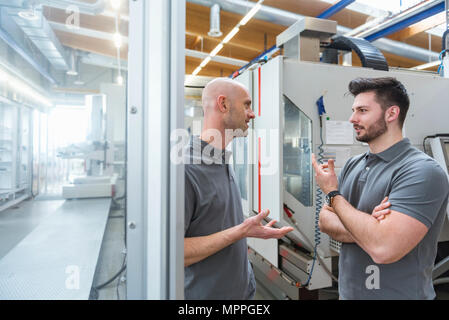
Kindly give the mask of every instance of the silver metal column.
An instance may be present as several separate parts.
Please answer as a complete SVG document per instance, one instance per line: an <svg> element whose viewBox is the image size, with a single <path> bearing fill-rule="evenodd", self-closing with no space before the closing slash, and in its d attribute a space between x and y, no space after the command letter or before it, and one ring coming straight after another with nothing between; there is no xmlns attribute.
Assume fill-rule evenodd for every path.
<svg viewBox="0 0 449 320"><path fill-rule="evenodd" d="M175 165L170 162L170 148L176 142L170 142L170 132L177 128L183 128L184 100L183 85L184 81L185 13L185 1L175 0L138 0L130 2L129 46L127 168L128 172L127 185L127 299L182 299L184 291L183 245L184 231L184 169L182 165Z"/></svg>

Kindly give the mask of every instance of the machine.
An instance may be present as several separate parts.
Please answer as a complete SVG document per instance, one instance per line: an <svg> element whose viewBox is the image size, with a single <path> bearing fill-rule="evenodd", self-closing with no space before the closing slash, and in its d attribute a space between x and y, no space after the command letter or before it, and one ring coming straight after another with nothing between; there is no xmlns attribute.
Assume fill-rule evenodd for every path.
<svg viewBox="0 0 449 320"><path fill-rule="evenodd" d="M390 70L381 52L365 40L340 37L331 38L336 32L336 22L313 18L304 18L277 37L277 45L285 50L283 54L248 68L237 76L236 80L246 85L251 91L256 118L247 139L236 138L232 146L234 167L241 192L244 213L249 216L270 208L269 218L277 220L277 226L291 225L296 229L281 240L248 239L249 255L258 281L276 297L282 299L318 298L318 289L331 287L337 279L337 263L340 243L321 233L318 227L318 215L325 198L314 181L311 154L315 154L321 162L335 158L337 175L350 157L367 151L367 145L355 140L352 126L349 121L353 99L348 92L348 83L356 77L395 77L404 84L408 91L411 102L404 128L404 135L409 138L413 145L422 150L423 138L439 132L449 132L449 110L446 106L449 99L449 80L435 75L400 69ZM363 67L342 66L335 64L339 57L354 50L362 62ZM444 228L440 241L449 241L449 229ZM448 166L447 147L446 140L441 144L446 153L444 160Z"/></svg>
<svg viewBox="0 0 449 320"><path fill-rule="evenodd" d="M106 140L106 109L105 105L106 95L88 95L86 98L86 105L90 111L89 134L87 142L69 146L59 151L58 156L65 159L85 159L85 165L86 175L79 177L71 177L70 184L63 185L62 190L62 195L64 199L84 198L113 197L117 176L112 173L112 167L106 164L112 163L112 151Z"/></svg>

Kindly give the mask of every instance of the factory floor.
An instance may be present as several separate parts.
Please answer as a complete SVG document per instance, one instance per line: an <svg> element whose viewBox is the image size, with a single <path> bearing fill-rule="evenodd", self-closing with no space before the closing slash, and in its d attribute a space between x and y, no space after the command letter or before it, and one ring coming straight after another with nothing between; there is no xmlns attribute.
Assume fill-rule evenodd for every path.
<svg viewBox="0 0 449 320"><path fill-rule="evenodd" d="M21 241L47 217L56 210L63 204L64 200L47 201L44 206L39 202L30 200L26 200L7 210L0 212L0 259L2 258Z"/></svg>
<svg viewBox="0 0 449 320"><path fill-rule="evenodd" d="M35 272L37 276L42 273L42 266L49 263L47 257L59 261L54 252L60 252L61 246L69 248L73 240L73 235L69 240L63 235L54 241L55 249L50 248L54 245L46 240L59 234L55 228L61 229L61 214L66 219L68 231L79 230L85 230L83 240L89 241L88 245L93 244L91 224L95 222L94 217L95 211L89 212L91 207L93 211L97 202L104 203L105 200L76 200L67 202L63 199L56 197L40 197L34 200L26 200L7 210L0 212L0 263L3 267L0 273L0 300L7 299L60 299L71 298L78 299L76 295L68 295L56 287L52 288L52 282L57 286L62 281L50 281L46 281L47 290L38 290L30 294L29 289L37 286L33 278L28 279L27 274ZM81 299L110 299L125 298L125 285L124 278L120 277L100 290L91 290L90 285L94 287L110 279L122 266L124 262L124 220L123 210L102 211L104 225L94 231L99 243L94 257L85 249L74 258L81 260L81 285L86 278L86 273L91 276L86 295L83 294ZM24 264L18 251L22 252L29 247L26 260L33 259L36 268L30 267L29 263ZM46 244L45 249L33 244L31 238ZM83 214L76 214L76 206L83 208ZM66 259L62 253L60 260ZM63 274L64 280L69 276Z"/></svg>

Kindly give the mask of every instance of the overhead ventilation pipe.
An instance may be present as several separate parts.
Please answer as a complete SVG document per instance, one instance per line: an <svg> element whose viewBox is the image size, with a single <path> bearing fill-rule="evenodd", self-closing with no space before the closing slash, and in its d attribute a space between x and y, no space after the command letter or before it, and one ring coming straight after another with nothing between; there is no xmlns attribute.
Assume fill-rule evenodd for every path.
<svg viewBox="0 0 449 320"><path fill-rule="evenodd" d="M208 33L209 36L214 37L218 37L222 36L222 32L220 30L220 8L219 4L215 4L211 7L210 14L210 30Z"/></svg>

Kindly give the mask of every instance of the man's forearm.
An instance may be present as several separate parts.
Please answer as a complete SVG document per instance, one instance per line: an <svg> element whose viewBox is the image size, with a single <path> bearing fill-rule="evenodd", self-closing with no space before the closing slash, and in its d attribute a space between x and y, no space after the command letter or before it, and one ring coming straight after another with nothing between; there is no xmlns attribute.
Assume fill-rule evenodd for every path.
<svg viewBox="0 0 449 320"><path fill-rule="evenodd" d="M349 232L355 242L371 256L377 256L375 250L385 243L382 230L379 228L380 222L368 214L356 209L342 196L336 196L333 201L333 207L345 229Z"/></svg>
<svg viewBox="0 0 449 320"><path fill-rule="evenodd" d="M232 244L242 239L244 234L242 225L237 225L237 226L206 236L186 238L184 240L184 266L186 267L198 262L214 254Z"/></svg>
<svg viewBox="0 0 449 320"><path fill-rule="evenodd" d="M346 229L336 214L332 213L333 214L327 214L324 216L320 216L320 224L319 226L321 231L327 234L335 240L346 243L354 243L355 241L351 235Z"/></svg>

